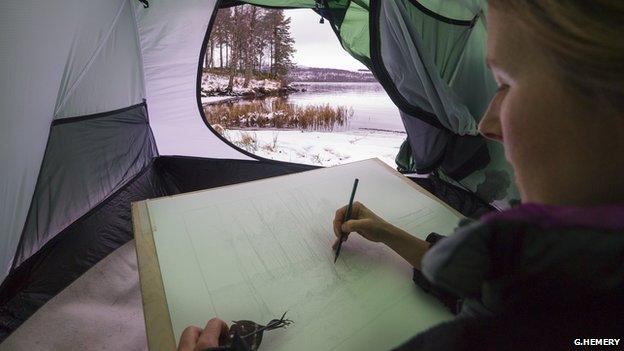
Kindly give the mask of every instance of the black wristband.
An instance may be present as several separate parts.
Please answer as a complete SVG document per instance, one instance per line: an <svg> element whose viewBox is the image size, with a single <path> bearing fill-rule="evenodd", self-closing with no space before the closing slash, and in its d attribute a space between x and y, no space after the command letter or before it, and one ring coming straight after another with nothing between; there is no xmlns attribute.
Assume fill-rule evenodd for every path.
<svg viewBox="0 0 624 351"><path fill-rule="evenodd" d="M454 294L440 288L434 285L418 270L414 268L413 271L413 275L412 279L416 285L420 287L424 291L429 294L433 296L445 306L449 309L451 313L456 314L459 312L461 305L461 301L460 297Z"/></svg>
<svg viewBox="0 0 624 351"><path fill-rule="evenodd" d="M431 232L426 238L425 240L430 243L430 247L433 247L436 243L445 238L446 238L446 236L438 234L434 232Z"/></svg>
<svg viewBox="0 0 624 351"><path fill-rule="evenodd" d="M432 295L445 305L453 314L457 314L459 310L460 302L459 297L440 288L434 285L418 270L414 268L412 280L422 289L427 293ZM442 235L432 232L426 237L426 241L430 244L430 248L446 237Z"/></svg>

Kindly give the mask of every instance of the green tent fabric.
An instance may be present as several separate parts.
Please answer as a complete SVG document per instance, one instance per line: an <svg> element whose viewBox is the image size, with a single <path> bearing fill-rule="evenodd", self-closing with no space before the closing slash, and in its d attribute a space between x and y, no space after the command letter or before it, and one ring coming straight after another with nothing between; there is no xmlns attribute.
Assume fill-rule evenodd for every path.
<svg viewBox="0 0 624 351"><path fill-rule="evenodd" d="M450 87L449 83L453 77L462 58L465 45L471 34L474 21L460 21L433 17L414 2L406 0L374 1L374 8L372 12L374 27L374 35L379 36L373 56L377 62L384 79L392 81L394 88L390 95L403 112L416 116L421 113L431 116L432 124L449 130L460 135L474 135L476 131L476 123L470 112Z"/></svg>
<svg viewBox="0 0 624 351"><path fill-rule="evenodd" d="M244 3L254 5L270 7L281 8L314 8L316 3L315 0L250 0L246 1L232 0L225 0L221 2L221 7L239 5Z"/></svg>
<svg viewBox="0 0 624 351"><path fill-rule="evenodd" d="M346 11L342 22L339 28L340 37L342 45L351 55L370 68L370 39L368 22L369 16L368 5L368 1L353 1Z"/></svg>
<svg viewBox="0 0 624 351"><path fill-rule="evenodd" d="M485 48L487 36L485 21L486 0L321 0L313 1L297 0L248 0L244 1L223 1L221 7L244 3L279 8L310 8L329 20L343 48L370 69L400 110L408 135L396 158L399 170L404 172L437 173L441 178L474 192L485 201L504 208L519 197L513 181L513 174L500 145L478 136L477 125L496 89L496 84L485 63Z"/></svg>

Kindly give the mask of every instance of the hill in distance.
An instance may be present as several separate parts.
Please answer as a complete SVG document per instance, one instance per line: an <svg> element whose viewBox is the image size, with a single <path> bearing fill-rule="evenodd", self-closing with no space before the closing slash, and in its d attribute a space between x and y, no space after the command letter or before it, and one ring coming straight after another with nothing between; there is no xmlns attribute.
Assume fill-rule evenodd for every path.
<svg viewBox="0 0 624 351"><path fill-rule="evenodd" d="M354 71L338 69L307 67L299 66L291 69L288 75L288 80L292 82L377 82L377 81L371 72L367 70L362 70Z"/></svg>

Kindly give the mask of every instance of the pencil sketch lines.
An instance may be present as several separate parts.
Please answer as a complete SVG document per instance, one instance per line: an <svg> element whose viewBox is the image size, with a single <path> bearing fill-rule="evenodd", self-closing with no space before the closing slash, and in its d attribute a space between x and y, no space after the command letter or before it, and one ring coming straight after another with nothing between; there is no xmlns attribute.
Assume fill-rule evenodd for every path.
<svg viewBox="0 0 624 351"><path fill-rule="evenodd" d="M184 223L184 232L186 235L188 239L192 244L193 247L196 247L196 242L195 244L192 237L190 234L187 221L186 220L182 223ZM209 287L204 274L201 275L206 292L209 292ZM193 254L196 262L199 267L200 265L200 261L197 253L195 249L193 249ZM211 299L210 298L210 303L214 312L216 313L217 312L216 307L213 300Z"/></svg>
<svg viewBox="0 0 624 351"><path fill-rule="evenodd" d="M386 247L353 234L345 244L338 262L334 264L331 246L335 238L332 222L335 210L348 202L353 179L357 176L361 183L356 198L395 224L414 234L434 230L452 230L454 216L434 201L415 190L406 182L373 161L320 171L212 190L154 202L149 205L158 228L154 235L161 266L167 299L176 338L188 324L194 324L212 309L217 316L226 320L243 319L266 321L288 310L289 317L297 322L284 331L276 331L266 335L262 347L273 350L342 350L389 349L394 335L407 336L419 331L405 327L419 318L418 325L424 328L439 309L422 307L423 299L415 296L410 276L411 269L403 259ZM383 326L392 331L376 337L372 336ZM399 320L393 318L398 311L403 311ZM195 301L205 305L196 309ZM423 318L421 311L430 311Z"/></svg>

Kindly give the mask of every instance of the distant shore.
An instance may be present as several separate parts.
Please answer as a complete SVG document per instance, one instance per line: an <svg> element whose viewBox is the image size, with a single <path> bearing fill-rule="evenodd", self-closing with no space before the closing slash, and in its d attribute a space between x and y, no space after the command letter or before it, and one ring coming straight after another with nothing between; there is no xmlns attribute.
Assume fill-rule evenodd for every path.
<svg viewBox="0 0 624 351"><path fill-rule="evenodd" d="M292 83L286 84L276 80L270 79L260 78L262 75L250 78L245 85L245 77L238 76L233 79L233 85L229 87L229 76L219 69L204 70L202 78L201 97L226 96L252 98L259 98L271 96L285 96L292 93L305 91L305 89L298 89ZM285 81L297 83L308 83L312 82L323 83L366 83L377 82L370 71L351 71L338 69L306 67L296 67L291 69Z"/></svg>
<svg viewBox="0 0 624 351"><path fill-rule="evenodd" d="M288 85L284 85L279 81L267 79L250 79L246 86L244 77L234 77L232 87L229 87L229 77L215 74L205 73L202 78L201 91L201 97L215 97L219 96L245 98L259 98L271 96L284 96L294 92L300 91Z"/></svg>

